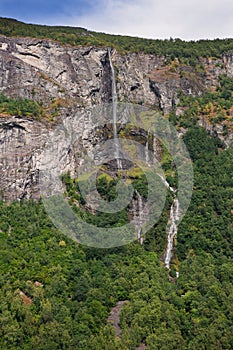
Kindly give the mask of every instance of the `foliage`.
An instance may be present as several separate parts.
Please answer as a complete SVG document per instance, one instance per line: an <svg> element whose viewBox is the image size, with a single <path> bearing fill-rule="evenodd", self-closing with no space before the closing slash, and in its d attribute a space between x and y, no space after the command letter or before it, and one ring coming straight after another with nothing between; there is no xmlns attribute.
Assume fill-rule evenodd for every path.
<svg viewBox="0 0 233 350"><path fill-rule="evenodd" d="M227 128L232 129L233 121L233 78L225 76L219 76L219 84L216 91L208 91L199 97L195 97L187 95L180 95L179 107L185 107L186 109L183 114L180 118L176 118L175 122L181 126L188 127L190 126L200 118L204 118L208 120L211 124L221 123L226 126L226 131ZM170 119L174 121L174 116L171 112Z"/></svg>
<svg viewBox="0 0 233 350"><path fill-rule="evenodd" d="M195 181L192 201L188 212L179 227L177 251L179 258L180 276L174 284L170 282L166 272L154 250L159 245L161 255L165 242L165 230L169 208L169 197L160 222L148 234L144 246L133 243L123 247L106 250L85 247L71 241L56 230L45 212L42 204L31 201L24 202L0 203L0 260L1 270L0 283L1 287L0 322L0 349L82 349L86 350L111 349L134 349L141 343L145 343L148 350L191 349L231 349L233 345L232 331L233 312L232 303L233 297L232 240L233 236L232 221L232 148L223 151L219 140L211 138L202 128L192 127L186 134L184 139L194 163ZM122 338L117 338L111 325L106 321L111 308L119 300L128 300L121 312L121 320ZM109 200L114 197L115 180L100 175L97 187L104 197ZM67 175L62 179L67 185L67 192L71 197L79 192L73 189L78 184ZM31 299L31 303L24 303L19 291L23 291L27 297ZM42 284L35 284L36 280Z"/></svg>
<svg viewBox="0 0 233 350"><path fill-rule="evenodd" d="M42 202L20 201L9 203L0 202L0 348L4 350L55 349L76 350L134 350L140 343L145 343L148 350L192 350L233 349L233 278L232 251L233 229L232 222L233 174L233 148L225 149L219 139L211 136L203 129L195 125L201 115L209 118L213 123L231 121L233 80L222 75L216 91L208 92L200 97L180 96L180 106L188 108L180 118L173 113L169 116L173 123L188 128L183 138L194 164L194 189L189 209L179 226L176 250L180 276L171 283L161 260L166 244L166 229L172 197L168 195L161 218L149 232L142 247L135 242L123 247L111 249L94 249L77 244L59 232L52 224L44 209ZM184 42L179 39L153 40L117 36L91 32L81 28L55 27L28 25L10 19L0 19L1 35L45 37L72 45L97 45L112 46L122 51L141 51L168 56L175 70L175 57L195 65L199 56L212 56L219 57L222 53L233 49L233 39L202 40L195 42ZM79 185L92 187L87 178L73 180L68 173L61 177L66 186L67 197L77 214L83 216L86 221L98 226L123 226L129 219L128 207L117 214L90 213L86 205L86 199L81 193ZM0 113L39 117L44 115L43 105L35 101L8 98L0 94ZM97 178L96 188L103 199L110 202L116 199L118 178L102 175ZM111 309L119 300L127 300L120 313L121 337L116 337L114 329L107 320ZM147 180L137 168L128 174L132 184L145 200L147 196ZM162 166L173 186L176 182L171 171L172 163L168 154L164 152Z"/></svg>
<svg viewBox="0 0 233 350"><path fill-rule="evenodd" d="M0 114L12 115L23 116L29 116L37 118L45 116L45 112L43 107L42 104L37 102L33 100L25 99L19 97L15 99L6 97L4 94L0 94Z"/></svg>
<svg viewBox="0 0 233 350"><path fill-rule="evenodd" d="M0 93L0 115L5 116L17 116L30 117L34 119L42 121L43 120L48 120L51 124L55 119L55 118L59 116L59 112L60 108L68 105L69 101L65 99L58 98L51 100L50 104L46 105L41 101L33 100L20 97L15 98L6 96L2 93Z"/></svg>
<svg viewBox="0 0 233 350"><path fill-rule="evenodd" d="M233 39L216 39L212 40L184 41L178 38L173 38L162 40L156 40L125 36L105 34L86 30L86 29L77 27L51 26L27 24L12 19L4 18L0 18L0 34L8 36L17 36L52 39L61 42L62 44L77 45L91 45L113 47L122 52L143 52L167 57L173 60L177 57L182 62L196 66L200 56L205 57L221 57L222 54L233 50Z"/></svg>

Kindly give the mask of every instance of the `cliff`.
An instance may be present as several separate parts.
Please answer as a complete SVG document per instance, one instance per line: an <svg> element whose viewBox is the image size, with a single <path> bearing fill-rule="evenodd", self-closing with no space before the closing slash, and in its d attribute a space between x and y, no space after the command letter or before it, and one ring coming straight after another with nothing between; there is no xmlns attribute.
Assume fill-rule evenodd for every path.
<svg viewBox="0 0 233 350"><path fill-rule="evenodd" d="M107 47L88 47L63 45L51 40L26 38L11 38L0 36L0 92L11 98L21 97L43 102L43 107L48 109L58 98L61 102L53 123L65 118L92 106L111 101L112 97L111 82L111 72ZM220 59L200 58L201 69L180 63L177 59L166 63L165 57L142 53L122 53L112 50L111 54L116 74L116 85L119 100L148 106L162 111L166 114L178 104L180 91L185 95L199 96L209 89L214 89L218 82L219 75L225 74L233 78L233 55L225 55ZM1 173L0 186L3 196L7 200L22 198L38 197L38 174L40 170L40 158L43 147L51 132L52 124L42 118L38 120L26 117L0 115L0 155Z"/></svg>

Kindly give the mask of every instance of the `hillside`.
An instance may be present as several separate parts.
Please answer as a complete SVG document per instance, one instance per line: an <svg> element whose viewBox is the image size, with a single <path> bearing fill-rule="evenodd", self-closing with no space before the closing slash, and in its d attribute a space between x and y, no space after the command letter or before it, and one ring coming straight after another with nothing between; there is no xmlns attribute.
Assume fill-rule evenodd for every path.
<svg viewBox="0 0 233 350"><path fill-rule="evenodd" d="M233 39L186 42L179 39L151 40L92 32L82 28L41 26L23 23L12 19L0 18L0 269L0 348L4 350L140 350L233 350L233 264L233 195ZM85 226L74 220L59 203L59 197L54 196L54 211L66 224L66 228L58 226L40 194L57 194L57 185L62 185L62 195L74 214L92 227L87 245L78 243L86 236ZM192 171L185 173L186 160L193 172L192 197L188 208L184 207L180 195L182 178L187 199L190 189L184 179L192 176ZM113 228L123 239L124 245L116 247L108 236L104 245L97 234L102 229L108 233ZM117 211L104 211L112 202L116 210L118 194L124 199L128 192L128 185L133 186L132 201ZM129 154L134 156L133 160L121 157L117 137L123 142L136 141L137 147L129 143ZM150 203L149 174L155 170L160 171L153 186L160 189L159 194L152 192L156 202ZM144 235L143 227L152 210L159 211L161 206L162 210L158 219ZM105 159L93 180L94 167L86 161L87 155L94 159L97 145L97 159ZM182 142L186 145L190 158L183 160L183 154L174 151ZM129 222L134 224L136 232L135 240L129 239ZM89 202L97 200L94 184L103 203L93 207ZM122 192L118 192L120 181L125 181ZM177 136L177 144L171 137L173 131ZM157 134L152 127L155 123L159 128ZM54 173L59 175L59 183L54 180ZM93 236L98 244L91 247ZM106 143L108 149L101 148L102 143ZM76 234L70 233L68 223ZM181 221L182 210L187 211ZM151 116L152 125L147 119Z"/></svg>
<svg viewBox="0 0 233 350"><path fill-rule="evenodd" d="M112 76L108 48L95 46L68 46L62 45L58 42L42 39L2 36L0 52L0 122L2 126L0 130L2 141L0 147L5 166L3 170L5 175L0 179L0 184L5 199L28 198L38 198L38 168L41 162L41 147L52 128L68 116L73 116L100 104L110 102L112 98ZM112 49L111 55L115 70L118 101L123 103L127 102L151 108L164 114L179 128L185 128L196 123L202 125L212 133L216 133L229 146L232 142L232 93L233 57L231 53L224 53L221 58L212 58L198 57L198 65L190 65L177 58L169 61L163 56L148 54L142 52L134 53L123 53ZM91 119L87 127L79 123L78 128L83 143L86 136L86 132L94 127ZM11 157L17 151L18 157ZM92 139L93 135L89 134L88 139ZM66 167L64 171L73 170Z"/></svg>
<svg viewBox="0 0 233 350"><path fill-rule="evenodd" d="M124 247L108 250L88 248L74 243L55 229L44 211L42 204L36 204L32 202L16 202L9 205L1 203L0 218L1 263L0 344L2 349L71 349L101 350L134 349L141 343L145 343L148 349L168 350L231 349L233 344L232 331L233 310L232 305L233 292L232 283L232 239L233 235L232 220L232 150L218 153L216 142L200 129L193 128L185 138L194 161L195 173L195 188L190 208L179 228L177 247L178 251L180 276L174 284L168 280L167 272L160 262L161 252L164 248L164 235L167 217L166 212L153 230L148 234L143 246L133 243ZM122 338L115 337L114 329L106 322L111 308L120 300L128 300L121 311L121 322ZM19 295L20 290L31 300L29 304Z"/></svg>
<svg viewBox="0 0 233 350"><path fill-rule="evenodd" d="M0 18L0 34L14 37L18 36L22 37L45 38L55 40L63 44L68 44L73 46L82 45L103 47L101 46L113 47L121 52L140 52L173 58L177 57L194 64L199 57L211 57L220 58L222 54L233 50L233 39L220 39L210 40L188 41L183 41L178 38L172 38L169 40L157 40L140 38L127 36L113 35L95 32L82 28L59 26L51 26L28 24L13 19L5 18Z"/></svg>

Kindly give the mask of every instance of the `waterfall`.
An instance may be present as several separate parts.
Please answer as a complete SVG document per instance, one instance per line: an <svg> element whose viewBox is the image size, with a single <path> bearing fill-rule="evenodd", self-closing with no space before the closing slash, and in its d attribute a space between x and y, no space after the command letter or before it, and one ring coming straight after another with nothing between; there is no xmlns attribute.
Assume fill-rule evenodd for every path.
<svg viewBox="0 0 233 350"><path fill-rule="evenodd" d="M164 177L160 174L158 174L158 175L161 179L165 186L167 188L173 193L177 192L172 188Z"/></svg>
<svg viewBox="0 0 233 350"><path fill-rule="evenodd" d="M153 158L154 164L158 163L158 158L157 145L156 140L156 136L154 133L153 138Z"/></svg>
<svg viewBox="0 0 233 350"><path fill-rule="evenodd" d="M164 177L160 174L158 174L166 188L173 194L173 202L170 209L169 221L167 225L167 245L164 257L164 263L166 268L170 269L170 265L174 243L174 239L177 234L178 230L179 212L179 202L176 196L176 190L170 186ZM119 141L117 135L117 98L116 85L115 72L111 57L111 52L109 48L108 53L111 72L112 88L113 121L113 136L115 152L115 156L117 163L117 170L122 169L122 164L120 158L119 145ZM144 214L142 198L140 194L136 190L137 200L134 200L132 204L133 208L133 220L137 228L137 237L140 244L142 244L144 240L142 234L142 225L144 221ZM148 131L147 139L145 147L145 159L148 166L150 166L149 147L150 128ZM155 134L153 137L153 143L154 165L158 162L156 139ZM177 272L177 278L180 274Z"/></svg>
<svg viewBox="0 0 233 350"><path fill-rule="evenodd" d="M143 242L142 232L143 216L144 212L143 214L143 207L142 198L140 194L136 191L138 199L138 211L139 215L138 230L138 239L140 244L144 243Z"/></svg>
<svg viewBox="0 0 233 350"><path fill-rule="evenodd" d="M137 199L132 201L133 211L133 221L137 229L137 237L138 241L142 246L144 239L142 235L142 225L144 221L144 213L142 197L136 189L136 191Z"/></svg>
<svg viewBox="0 0 233 350"><path fill-rule="evenodd" d="M174 239L177 234L178 230L178 223L180 212L179 202L176 196L175 195L170 211L169 222L167 226L167 245L164 257L164 261L166 268L170 269L170 263L172 256L172 252L174 245Z"/></svg>
<svg viewBox="0 0 233 350"><path fill-rule="evenodd" d="M167 243L166 250L164 254L164 263L167 269L170 269L170 264L172 257L172 253L174 246L174 239L178 232L178 223L180 216L180 205L176 192L177 192L175 188L171 187L167 180L166 179L163 175L158 173L157 175L159 176L165 186L171 193L173 197L173 201L170 210L169 219L166 230L167 234ZM153 161L155 165L158 163L158 156L157 147L156 136L154 133L153 138ZM179 276L179 272L176 272L176 278L180 277Z"/></svg>
<svg viewBox="0 0 233 350"><path fill-rule="evenodd" d="M176 236L178 232L178 223L180 216L180 204L178 198L177 199L176 189L170 186L170 185L163 175L159 174L157 174L161 179L166 188L171 192L173 197L173 201L170 210L169 219L166 230L167 234L167 243L166 250L164 254L164 263L166 268L170 270L170 264L172 257L172 253L174 246L174 239ZM157 159L156 144L156 139L154 134L153 144L154 162L155 165L158 161ZM177 272L176 275L177 279L179 276L179 272Z"/></svg>
<svg viewBox="0 0 233 350"><path fill-rule="evenodd" d="M117 135L117 98L116 85L115 72L114 67L112 62L110 49L109 48L108 52L110 67L111 71L112 89L112 96L113 116L113 137L115 149L115 156L117 163L117 170L122 169L122 166L121 161L119 155L119 141Z"/></svg>
<svg viewBox="0 0 233 350"><path fill-rule="evenodd" d="M149 141L150 133L150 129L148 129L147 139L145 149L145 157L146 163L150 168L150 164L149 149Z"/></svg>

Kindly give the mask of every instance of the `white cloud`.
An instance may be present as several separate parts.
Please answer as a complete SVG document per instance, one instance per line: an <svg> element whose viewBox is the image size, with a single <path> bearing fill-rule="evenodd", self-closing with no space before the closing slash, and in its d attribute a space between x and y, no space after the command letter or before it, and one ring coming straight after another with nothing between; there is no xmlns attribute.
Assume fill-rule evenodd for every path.
<svg viewBox="0 0 233 350"><path fill-rule="evenodd" d="M99 1L95 1L95 6L91 8L90 12L87 11L84 15L65 18L62 19L63 24L79 26L84 27L88 29L110 33L137 36L151 38L160 38L179 37L183 39L188 39L233 37L233 0L152 0L103 0Z"/></svg>

